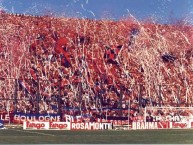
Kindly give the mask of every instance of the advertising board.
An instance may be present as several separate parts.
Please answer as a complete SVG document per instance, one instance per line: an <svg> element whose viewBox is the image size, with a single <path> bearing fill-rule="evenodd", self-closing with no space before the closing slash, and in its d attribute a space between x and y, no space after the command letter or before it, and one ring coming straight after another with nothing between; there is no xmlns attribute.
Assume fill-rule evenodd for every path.
<svg viewBox="0 0 193 145"><path fill-rule="evenodd" d="M34 122L27 121L23 122L23 129L26 130L70 130L70 123L68 122L40 122L36 121Z"/></svg>
<svg viewBox="0 0 193 145"><path fill-rule="evenodd" d="M73 122L40 122L36 121L34 122L27 121L23 122L23 129L26 130L103 130L112 129L112 123L105 123L91 122L85 123L75 122L77 123Z"/></svg>

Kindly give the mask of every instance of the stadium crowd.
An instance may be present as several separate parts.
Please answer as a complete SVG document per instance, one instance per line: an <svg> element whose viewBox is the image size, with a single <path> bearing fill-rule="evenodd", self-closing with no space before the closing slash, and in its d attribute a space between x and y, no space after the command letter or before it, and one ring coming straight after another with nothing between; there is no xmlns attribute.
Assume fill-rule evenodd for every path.
<svg viewBox="0 0 193 145"><path fill-rule="evenodd" d="M55 113L62 112L66 114L77 115L83 114L111 116L128 116L128 107L131 106L131 115L143 114L140 110L148 106L191 106L193 101L192 92L192 50L192 34L193 28L189 26L167 25L154 24L146 22L140 24L137 20L125 19L119 21L101 20L95 20L72 18L57 18L46 16L33 16L14 14L1 13L0 22L0 100L0 112L4 112L11 111L27 113Z"/></svg>

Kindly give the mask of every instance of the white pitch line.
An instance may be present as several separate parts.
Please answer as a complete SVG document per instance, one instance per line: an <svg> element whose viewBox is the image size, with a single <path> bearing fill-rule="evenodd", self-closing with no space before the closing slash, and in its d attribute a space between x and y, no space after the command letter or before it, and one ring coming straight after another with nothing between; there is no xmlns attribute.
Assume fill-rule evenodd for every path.
<svg viewBox="0 0 193 145"><path fill-rule="evenodd" d="M24 130L26 131L22 130L14 130L20 132L25 132L30 133L43 135L50 136L54 136L56 135L44 133L30 131Z"/></svg>

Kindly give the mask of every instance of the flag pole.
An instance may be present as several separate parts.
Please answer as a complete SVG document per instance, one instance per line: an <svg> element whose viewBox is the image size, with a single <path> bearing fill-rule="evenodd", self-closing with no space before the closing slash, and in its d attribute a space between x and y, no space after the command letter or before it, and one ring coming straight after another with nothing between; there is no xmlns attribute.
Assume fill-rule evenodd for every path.
<svg viewBox="0 0 193 145"><path fill-rule="evenodd" d="M107 121L107 113L108 109L106 109L106 123Z"/></svg>
<svg viewBox="0 0 193 145"><path fill-rule="evenodd" d="M129 122L130 114L130 105L131 107L130 103L130 99L129 98L128 107L128 131L130 128L129 129L130 120Z"/></svg>

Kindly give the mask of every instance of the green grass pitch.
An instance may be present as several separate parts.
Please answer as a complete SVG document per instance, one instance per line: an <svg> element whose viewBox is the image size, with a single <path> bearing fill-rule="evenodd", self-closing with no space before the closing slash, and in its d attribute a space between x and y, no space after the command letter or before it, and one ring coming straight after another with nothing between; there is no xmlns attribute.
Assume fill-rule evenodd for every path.
<svg viewBox="0 0 193 145"><path fill-rule="evenodd" d="M185 130L180 129L178 130L129 130L109 130L87 131L70 131L46 130L48 131L42 130L26 130L15 128L11 128L13 129L0 130L0 144L193 144L193 130L189 129Z"/></svg>

